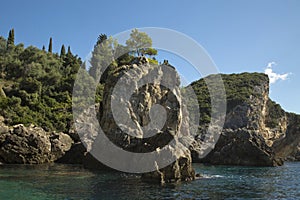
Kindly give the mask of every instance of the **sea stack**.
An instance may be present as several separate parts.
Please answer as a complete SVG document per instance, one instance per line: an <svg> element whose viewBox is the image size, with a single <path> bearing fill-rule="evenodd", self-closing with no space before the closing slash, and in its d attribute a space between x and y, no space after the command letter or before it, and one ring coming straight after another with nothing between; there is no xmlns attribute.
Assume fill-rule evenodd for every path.
<svg viewBox="0 0 300 200"><path fill-rule="evenodd" d="M152 159L147 165L150 171L146 173L142 173L142 180L162 183L192 180L196 177L192 164L191 154L188 148L181 144L178 138L179 131L182 123L182 113L180 107L181 102L180 95L180 80L178 75L172 67L172 70L167 70L171 66L158 65L150 65L146 57L139 57L130 65L124 65L112 68L108 68L108 72L103 72L107 75L102 81L105 85L103 94L104 94L99 110L100 125L107 138L115 145L123 150L134 154L147 155L152 152L159 152L166 148L168 156L160 158L163 164L170 162L168 165L161 167L159 160ZM130 158L120 159L120 166L136 168L146 160L142 156L138 161ZM162 117L155 113L160 111L165 115L165 123L161 125L161 130L150 126L156 119ZM125 88L118 93L114 91L122 77L128 77L121 85ZM128 117L131 122L127 123L126 120L120 123L114 118L116 114L121 115L122 119ZM91 151L102 145L106 144L94 142L91 147ZM129 91L133 91L129 99L122 97L120 99L119 95L126 95ZM145 81L140 88L138 81L127 81L129 80L140 80ZM112 101L122 106L113 107ZM152 165L157 165L154 170L150 170ZM169 83L173 88L166 87ZM151 108L156 106L156 112ZM148 127L147 131L144 127ZM164 161L169 159L169 162Z"/></svg>

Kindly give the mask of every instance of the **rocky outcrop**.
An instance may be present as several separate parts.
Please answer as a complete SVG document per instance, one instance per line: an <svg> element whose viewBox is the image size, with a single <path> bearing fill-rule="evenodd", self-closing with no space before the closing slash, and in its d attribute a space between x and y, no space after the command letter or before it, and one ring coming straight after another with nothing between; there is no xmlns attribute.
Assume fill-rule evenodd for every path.
<svg viewBox="0 0 300 200"><path fill-rule="evenodd" d="M191 164L191 157L189 149L180 143L178 136L182 121L182 113L180 109L180 102L179 77L174 70L168 71L166 66L151 66L145 57L140 57L131 65L126 65L112 69L107 75L104 81L105 85L104 90L103 100L100 106L100 125L106 136L113 144L124 151L129 152L128 157L124 158L120 157L117 161L122 168L121 170L127 167L127 173L132 169L138 169L137 165L143 165L143 161L149 163L143 167L151 169L151 166L155 166L153 172L143 173L142 179L146 181L153 181L162 183L167 182L173 182L191 180L195 179L195 173ZM91 135L82 136L83 141L89 152L89 162L85 165L96 166L99 168L104 167L95 159L91 159L93 150L103 146L105 150L110 151L110 146L101 141L97 142L97 136L92 129L96 126L90 125L85 127ZM152 152L162 156L156 160L146 160L146 156L137 158L133 156L138 154L145 155ZM118 86L124 87L118 93L114 93L118 83L122 77L128 77ZM166 166L160 166L160 161L164 162L167 158L173 160ZM168 84L176 86L171 89L164 87ZM117 159L118 155L112 154L111 160ZM138 83L139 79L144 81L140 86ZM168 156L164 157L162 152L167 152ZM77 126L84 128L84 126L80 126L80 119ZM130 98L126 99L128 93ZM85 120L89 119L87 114ZM112 104L117 106L113 107Z"/></svg>
<svg viewBox="0 0 300 200"><path fill-rule="evenodd" d="M277 153L280 157L290 161L300 161L300 116L293 113L286 113L287 119L287 129L286 131L285 136L282 140L278 140L275 144L274 142L274 147Z"/></svg>
<svg viewBox="0 0 300 200"><path fill-rule="evenodd" d="M47 132L43 129L39 127L33 126L26 127L21 124L10 127L6 126L3 122L3 118L1 116L0 129L0 160L2 163L13 164L39 164L53 162L62 157L71 147L73 141L67 134L61 133L51 132Z"/></svg>
<svg viewBox="0 0 300 200"><path fill-rule="evenodd" d="M269 81L267 75L255 73L254 74L246 73L237 75L222 75L227 95L227 114L223 130L219 139L213 150L204 159L199 159L196 151L192 148L194 161L214 164L231 165L273 166L282 165L285 159L295 152L300 140L299 123L299 118L295 115L287 113L277 104L269 99ZM205 124L199 124L204 130Z"/></svg>

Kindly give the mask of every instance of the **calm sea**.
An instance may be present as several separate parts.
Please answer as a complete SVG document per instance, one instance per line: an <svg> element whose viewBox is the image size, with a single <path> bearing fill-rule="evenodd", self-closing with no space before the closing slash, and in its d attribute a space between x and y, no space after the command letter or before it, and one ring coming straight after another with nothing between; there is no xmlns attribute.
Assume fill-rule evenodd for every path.
<svg viewBox="0 0 300 200"><path fill-rule="evenodd" d="M139 199L296 199L300 199L300 162L296 163L288 162L284 166L275 168L267 167L243 167L221 166L206 166L199 164L193 164L197 172L203 174L203 178L195 181L181 184L160 186L141 182L138 176L112 172L91 172L79 166L58 164L33 166L3 165L0 166L0 200L16 199L29 200L46 200L61 199L65 200L106 199L124 199L128 200Z"/></svg>

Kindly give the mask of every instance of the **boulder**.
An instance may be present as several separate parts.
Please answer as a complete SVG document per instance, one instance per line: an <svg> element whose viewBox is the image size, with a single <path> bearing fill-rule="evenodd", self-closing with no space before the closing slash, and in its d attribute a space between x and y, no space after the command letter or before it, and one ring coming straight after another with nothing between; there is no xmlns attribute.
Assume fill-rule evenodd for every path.
<svg viewBox="0 0 300 200"><path fill-rule="evenodd" d="M0 144L0 159L3 163L14 164L38 164L47 163L55 161L64 155L66 151L70 149L73 142L71 138L67 135L63 133L47 132L43 129L32 125L27 127L21 124L16 125L12 127L3 126L3 124L1 125Z"/></svg>

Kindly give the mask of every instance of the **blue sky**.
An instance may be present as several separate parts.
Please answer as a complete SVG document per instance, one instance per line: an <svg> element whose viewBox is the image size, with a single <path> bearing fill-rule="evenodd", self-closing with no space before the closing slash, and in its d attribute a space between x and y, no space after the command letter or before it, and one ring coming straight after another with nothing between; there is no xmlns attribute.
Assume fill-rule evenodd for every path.
<svg viewBox="0 0 300 200"><path fill-rule="evenodd" d="M255 72L264 72L269 64L267 71L273 73L273 77L280 78L271 85L271 98L282 105L285 110L300 113L300 95L299 91L300 81L300 1L296 0L234 0L218 1L214 0L184 1L166 0L138 1L134 0L128 1L104 1L92 0L82 1L74 0L70 1L64 0L41 1L37 0L15 1L1 1L0 24L0 35L7 37L9 29L15 28L16 43L23 42L25 46L32 45L40 47L48 45L49 38L53 36L53 45L54 51L59 51L62 44L70 45L73 52L84 59L92 49L97 37L101 33L113 35L123 31L137 27L160 27L172 29L183 33L194 39L206 49L221 73ZM183 65L186 63L177 59L171 60L173 65ZM198 78L190 76L189 81ZM187 69L185 73L190 73Z"/></svg>

